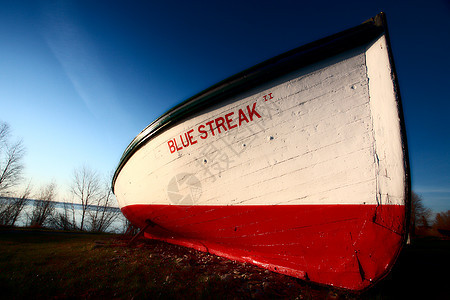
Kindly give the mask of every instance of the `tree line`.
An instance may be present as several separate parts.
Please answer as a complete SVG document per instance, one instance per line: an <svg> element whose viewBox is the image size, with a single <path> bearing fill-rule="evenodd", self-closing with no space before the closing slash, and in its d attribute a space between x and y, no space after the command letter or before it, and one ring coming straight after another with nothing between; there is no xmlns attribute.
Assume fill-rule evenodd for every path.
<svg viewBox="0 0 450 300"><path fill-rule="evenodd" d="M412 236L419 235L434 235L441 234L449 236L450 231L450 210L445 211L437 213L433 219L433 214L432 210L426 207L423 203L422 196L412 191L411 200L411 207L410 228L410 232Z"/></svg>
<svg viewBox="0 0 450 300"><path fill-rule="evenodd" d="M107 180L103 180L97 172L87 166L83 166L74 170L68 198L61 201L63 207L57 210L57 187L54 182L44 185L34 193L30 183L20 191L18 187L24 183L23 173L24 167L23 160L26 152L22 140L12 140L10 127L6 122L0 122L0 226L17 226L21 217L26 219L21 223L31 227L44 227L56 229L98 232L106 232L111 229L112 224L121 218L120 210L116 209L117 202ZM33 208L25 209L27 205Z"/></svg>

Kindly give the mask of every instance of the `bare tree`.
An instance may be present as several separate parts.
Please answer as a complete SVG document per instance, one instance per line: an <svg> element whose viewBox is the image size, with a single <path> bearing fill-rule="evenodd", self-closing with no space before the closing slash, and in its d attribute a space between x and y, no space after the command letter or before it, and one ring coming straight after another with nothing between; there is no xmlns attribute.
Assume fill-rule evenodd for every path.
<svg viewBox="0 0 450 300"><path fill-rule="evenodd" d="M0 199L0 225L10 226L14 226L19 218L20 215L25 205L28 203L29 199L28 199L31 192L30 183L26 188L23 193L18 196L3 198Z"/></svg>
<svg viewBox="0 0 450 300"><path fill-rule="evenodd" d="M412 192L411 199L411 232L414 236L415 230L415 228L419 227L428 227L429 221L428 221L431 216L432 212L430 209L424 206L422 197L414 192Z"/></svg>
<svg viewBox="0 0 450 300"><path fill-rule="evenodd" d="M0 196L6 196L10 194L10 189L15 186L19 184L24 166L22 161L25 154L25 149L21 140L14 142L10 142L10 129L8 124L0 121Z"/></svg>
<svg viewBox="0 0 450 300"><path fill-rule="evenodd" d="M86 214L91 205L95 205L99 200L102 197L99 177L97 173L89 168L85 166L75 170L73 174L73 184L71 190L73 196L75 200L81 204L81 217L80 230L85 230L85 224Z"/></svg>
<svg viewBox="0 0 450 300"><path fill-rule="evenodd" d="M76 230L78 229L76 221L75 212L75 206L73 202L70 202L64 201L62 205L62 211L56 211L55 209L55 213L52 218L51 222L51 226L56 229L67 230Z"/></svg>
<svg viewBox="0 0 450 300"><path fill-rule="evenodd" d="M434 227L438 230L443 230L450 231L450 210L445 211L447 212L441 212L436 214L434 225Z"/></svg>
<svg viewBox="0 0 450 300"><path fill-rule="evenodd" d="M91 231L98 232L106 232L112 224L114 222L117 220L120 214L120 210L114 205L117 203L108 182L107 182L104 187L102 192L102 196L96 199L92 206L88 209L88 223Z"/></svg>
<svg viewBox="0 0 450 300"><path fill-rule="evenodd" d="M42 188L39 195L34 203L34 207L31 213L30 222L30 226L42 227L48 224L51 224L51 219L54 214L56 202L55 203L56 191L56 186L53 182Z"/></svg>

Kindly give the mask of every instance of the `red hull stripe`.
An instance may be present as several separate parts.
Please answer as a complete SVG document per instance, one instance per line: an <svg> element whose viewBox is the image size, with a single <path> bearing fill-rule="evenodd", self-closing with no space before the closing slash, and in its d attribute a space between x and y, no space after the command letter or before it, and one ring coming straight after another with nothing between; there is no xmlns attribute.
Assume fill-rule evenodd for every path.
<svg viewBox="0 0 450 300"><path fill-rule="evenodd" d="M146 237L158 239L212 253L232 259L251 263L281 273L321 283L354 290L360 290L370 285L384 276L392 266L403 244L405 229L405 207L398 205L294 205L272 206L186 206L164 205L132 205L121 208L124 215L133 223L142 228L148 219L157 225L147 229Z"/></svg>

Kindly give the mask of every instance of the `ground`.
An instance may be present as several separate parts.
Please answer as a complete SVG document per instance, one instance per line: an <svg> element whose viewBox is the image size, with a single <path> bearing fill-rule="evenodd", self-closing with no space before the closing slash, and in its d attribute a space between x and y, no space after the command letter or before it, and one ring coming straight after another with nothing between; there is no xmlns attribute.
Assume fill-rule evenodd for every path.
<svg viewBox="0 0 450 300"><path fill-rule="evenodd" d="M320 286L291 277L271 272L248 264L236 262L210 254L158 241L141 239L129 246L129 238L114 235L105 235L2 229L0 233L0 280L1 298L53 298L57 299L78 298L111 298L134 299L158 298L205 299L270 299L274 298L289 299L442 299L449 295L446 291L447 279L439 273L450 269L450 240L420 239L415 241L403 251L396 265L388 277L367 291L357 294L324 286Z"/></svg>

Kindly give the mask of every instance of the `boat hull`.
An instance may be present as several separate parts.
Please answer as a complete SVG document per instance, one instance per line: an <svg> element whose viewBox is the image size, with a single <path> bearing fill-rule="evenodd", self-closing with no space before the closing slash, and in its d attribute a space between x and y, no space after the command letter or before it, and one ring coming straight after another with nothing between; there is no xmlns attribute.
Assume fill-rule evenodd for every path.
<svg viewBox="0 0 450 300"><path fill-rule="evenodd" d="M156 225L146 233L147 237L193 248L232 259L257 265L273 271L311 281L354 290L361 290L368 286L382 274L387 273L398 253L404 231L404 214L405 210L403 206L391 205L379 207L372 205L309 205L287 206L214 206L135 205L122 208L125 217L135 221L138 226L145 227L147 219L154 221Z"/></svg>
<svg viewBox="0 0 450 300"><path fill-rule="evenodd" d="M378 18L353 29L270 60L216 85L171 110L146 128L128 147L115 174L113 188L123 213L132 223L145 230L145 236L251 263L274 271L319 283L354 290L364 289L385 276L392 267L406 239L409 208L409 169L402 112L387 33L382 21Z"/></svg>

